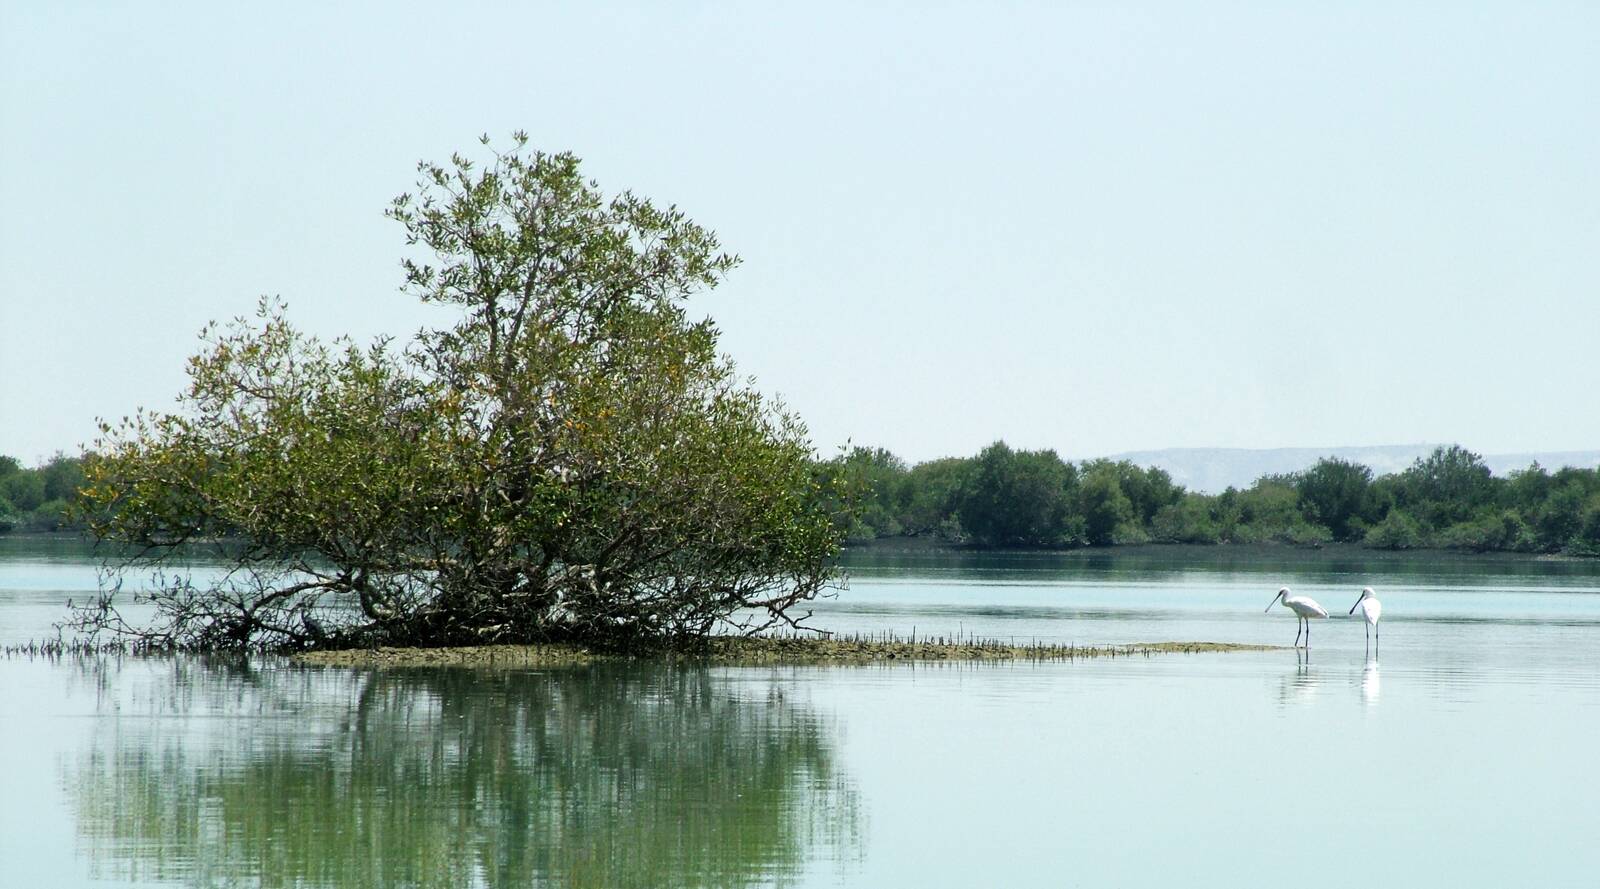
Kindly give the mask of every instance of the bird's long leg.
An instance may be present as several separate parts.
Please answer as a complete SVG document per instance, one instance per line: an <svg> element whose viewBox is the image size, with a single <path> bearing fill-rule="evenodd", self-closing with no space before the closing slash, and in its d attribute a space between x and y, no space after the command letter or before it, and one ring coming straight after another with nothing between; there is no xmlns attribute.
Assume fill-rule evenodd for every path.
<svg viewBox="0 0 1600 889"><path fill-rule="evenodd" d="M1309 618L1306 618L1306 647L1309 652L1309 627L1310 625Z"/></svg>
<svg viewBox="0 0 1600 889"><path fill-rule="evenodd" d="M1297 634L1294 645L1297 649L1299 646L1301 631L1301 620L1297 615Z"/></svg>

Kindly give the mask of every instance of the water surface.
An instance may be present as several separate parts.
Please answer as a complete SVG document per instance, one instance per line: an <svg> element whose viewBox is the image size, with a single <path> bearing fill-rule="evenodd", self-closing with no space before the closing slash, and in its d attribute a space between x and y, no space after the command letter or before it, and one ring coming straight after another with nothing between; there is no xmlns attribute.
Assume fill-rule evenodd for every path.
<svg viewBox="0 0 1600 889"><path fill-rule="evenodd" d="M816 607L816 623L845 631L994 636L1089 643L1177 640L1289 643L1296 623L1287 610L1261 611L1283 583L1343 616L1364 584L1376 586L1386 608L1381 650L1371 651L1357 620L1316 622L1311 650L1044 663L710 669L616 664L576 670L345 670L296 667L276 659L0 658L0 886L833 886L1394 884L1432 886L1591 885L1600 860L1600 806L1583 765L1600 730L1600 563L1286 553L1274 556L1158 551L1063 556L854 553L850 590ZM0 537L0 642L46 635L65 601L93 594L94 560L80 545Z"/></svg>

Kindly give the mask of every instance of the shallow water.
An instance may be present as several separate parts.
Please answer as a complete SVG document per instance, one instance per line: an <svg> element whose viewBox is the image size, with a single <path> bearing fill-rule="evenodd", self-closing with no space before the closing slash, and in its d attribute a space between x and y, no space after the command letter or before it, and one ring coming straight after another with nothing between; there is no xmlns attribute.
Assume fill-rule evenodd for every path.
<svg viewBox="0 0 1600 889"><path fill-rule="evenodd" d="M1315 622L1311 651L1159 656L1038 664L696 669L648 666L486 673L452 670L352 671L194 659L0 659L0 886L746 886L1203 885L1591 885L1600 859L1600 808L1585 764L1600 727L1600 564L1351 554L1246 555L1171 550L1070 557L855 553L850 590L817 606L815 622L834 629L1084 642L1207 640L1288 644L1296 622L1284 608L1261 613L1281 583L1344 615L1363 584L1376 587L1386 607L1381 650L1367 650L1362 624L1349 618ZM94 562L80 546L0 538L0 642L43 636L68 599L93 593Z"/></svg>

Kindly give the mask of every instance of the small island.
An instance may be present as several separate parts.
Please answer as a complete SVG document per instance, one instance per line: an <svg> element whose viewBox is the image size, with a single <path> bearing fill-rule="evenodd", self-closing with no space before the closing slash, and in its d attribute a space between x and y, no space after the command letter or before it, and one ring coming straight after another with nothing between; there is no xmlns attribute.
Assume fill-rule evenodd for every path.
<svg viewBox="0 0 1600 889"><path fill-rule="evenodd" d="M1067 661L1096 658L1145 657L1160 654L1196 654L1279 650L1282 646L1210 642L1163 642L1108 646L1083 646L1042 643L1019 644L997 640L936 638L912 639L856 637L722 637L710 639L694 649L663 653L661 657L702 665L734 666L793 665L858 665L895 662L942 662ZM557 643L546 645L506 645L430 648L394 648L323 650L298 653L292 659L306 665L370 668L405 667L473 667L496 668L567 667L628 658L618 652Z"/></svg>

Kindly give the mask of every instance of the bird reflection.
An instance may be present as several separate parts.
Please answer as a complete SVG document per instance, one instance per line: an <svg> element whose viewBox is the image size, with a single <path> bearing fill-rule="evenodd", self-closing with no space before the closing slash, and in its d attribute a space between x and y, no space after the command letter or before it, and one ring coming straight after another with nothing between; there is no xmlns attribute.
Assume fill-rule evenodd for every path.
<svg viewBox="0 0 1600 889"><path fill-rule="evenodd" d="M1285 678L1280 691L1280 700L1284 703L1308 703L1315 695L1318 678L1311 668L1311 654L1309 650L1296 650L1296 671Z"/></svg>
<svg viewBox="0 0 1600 889"><path fill-rule="evenodd" d="M1363 702L1368 705L1376 705L1381 695L1381 680L1378 661L1376 656L1368 656L1364 666L1361 682L1361 693Z"/></svg>

